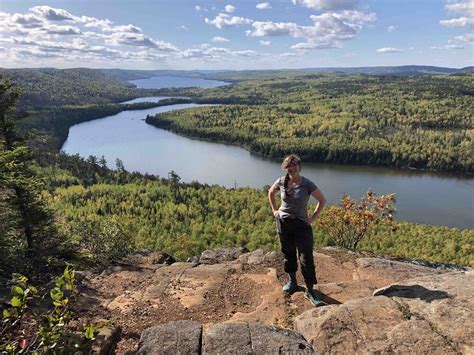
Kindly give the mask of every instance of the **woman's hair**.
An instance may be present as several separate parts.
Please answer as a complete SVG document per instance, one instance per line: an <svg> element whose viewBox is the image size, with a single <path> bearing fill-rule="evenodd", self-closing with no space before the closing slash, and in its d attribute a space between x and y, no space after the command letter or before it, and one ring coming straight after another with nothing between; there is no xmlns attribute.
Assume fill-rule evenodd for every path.
<svg viewBox="0 0 474 355"><path fill-rule="evenodd" d="M289 165L297 163L299 166L301 170L301 160L298 156L294 154L290 154L284 158L281 167L284 171ZM288 194L288 184L290 177L290 176L287 172L284 179L284 189L285 195Z"/></svg>

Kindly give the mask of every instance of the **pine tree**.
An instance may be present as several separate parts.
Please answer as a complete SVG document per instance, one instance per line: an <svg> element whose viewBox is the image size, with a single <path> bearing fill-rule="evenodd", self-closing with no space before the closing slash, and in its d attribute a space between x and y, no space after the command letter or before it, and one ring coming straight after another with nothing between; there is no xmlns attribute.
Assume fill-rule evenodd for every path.
<svg viewBox="0 0 474 355"><path fill-rule="evenodd" d="M34 163L29 149L25 144L24 139L17 134L15 126L19 116L14 112L17 101L20 95L20 91L11 80L3 80L0 76L0 214L1 218L0 229L0 259L0 268L4 269L8 267L28 264L29 260L38 259L53 251L54 226L51 212L47 209L41 198L42 185L40 179L36 178L33 169Z"/></svg>

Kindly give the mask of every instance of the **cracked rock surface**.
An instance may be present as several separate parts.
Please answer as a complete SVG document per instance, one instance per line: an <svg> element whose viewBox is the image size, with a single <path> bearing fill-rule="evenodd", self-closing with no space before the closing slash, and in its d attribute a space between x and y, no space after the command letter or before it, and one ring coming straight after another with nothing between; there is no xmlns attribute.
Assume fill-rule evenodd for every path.
<svg viewBox="0 0 474 355"><path fill-rule="evenodd" d="M267 253L260 250L249 253L237 248L204 253L206 264L196 262L176 262L168 265L161 254L146 253L146 258L139 255L130 258L131 262L110 268L99 274L85 273L79 286L78 322L85 323L106 319L122 331L114 352L120 354L149 353L153 353L153 347L143 348L143 340L154 332L145 329L157 329L177 321L189 321L193 324L185 334L200 338L186 353L198 353L216 346L230 346L229 340L241 345L239 353L257 353L256 349L270 353L291 349L298 353L310 351L311 347L317 353L473 353L473 305L471 299L474 292L472 271L450 271L353 253L329 247L314 253L318 282L314 289L329 306L315 308L303 297L304 287L300 287L291 295L285 296L281 289L287 280L281 255L275 252ZM161 328L160 334L169 334L155 341L156 346L185 344L180 332L186 328L176 323L174 332ZM298 284L305 285L298 272ZM267 327L252 333L259 325Z"/></svg>

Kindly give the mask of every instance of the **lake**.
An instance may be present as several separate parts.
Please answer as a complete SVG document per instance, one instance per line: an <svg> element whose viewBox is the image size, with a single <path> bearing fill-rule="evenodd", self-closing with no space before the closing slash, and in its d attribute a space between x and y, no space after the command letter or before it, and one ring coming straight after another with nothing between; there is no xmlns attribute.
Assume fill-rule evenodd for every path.
<svg viewBox="0 0 474 355"><path fill-rule="evenodd" d="M131 83L135 84L139 88L153 89L185 87L191 87L212 88L229 84L226 82L214 80L210 80L199 78L180 77L168 76L160 76L146 79L141 79L129 81Z"/></svg>
<svg viewBox="0 0 474 355"><path fill-rule="evenodd" d="M67 154L78 154L83 157L104 155L112 168L116 158L121 158L127 170L166 176L172 169L186 182L195 181L232 187L242 187L247 186L258 188L271 184L283 173L280 168L280 162L253 154L239 147L191 139L148 125L144 122L145 116L176 109L184 109L199 106L195 104L181 104L136 111L124 111L115 115L79 124L70 128L69 135L62 149ZM473 229L473 205L474 179L447 174L385 168L314 163L304 163L302 174L315 182L331 204L337 203L345 192L358 199L369 188L380 194L395 193L397 198L397 210L396 219L428 224ZM159 100L165 97L156 97L152 100Z"/></svg>

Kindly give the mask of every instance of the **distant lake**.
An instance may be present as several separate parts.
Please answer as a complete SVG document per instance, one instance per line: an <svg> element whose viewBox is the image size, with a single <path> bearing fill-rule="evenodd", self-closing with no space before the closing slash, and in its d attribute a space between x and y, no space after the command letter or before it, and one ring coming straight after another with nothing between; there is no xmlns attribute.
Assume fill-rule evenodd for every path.
<svg viewBox="0 0 474 355"><path fill-rule="evenodd" d="M128 82L135 84L139 88L156 89L167 88L190 87L212 88L229 84L229 83L221 81L214 80L210 80L199 78L180 77L168 76L160 76L146 79L133 80Z"/></svg>
<svg viewBox="0 0 474 355"><path fill-rule="evenodd" d="M104 155L110 167L114 167L115 158L121 158L127 170L155 174L166 177L172 169L186 182L197 181L210 184L217 184L229 187L240 187L247 186L258 188L271 184L281 175L280 162L255 155L239 147L196 140L183 137L147 124L143 121L146 116L175 109L183 109L199 106L194 104L182 104L137 111L125 111L115 115L92 121L79 124L71 127L68 139L61 150L69 154L78 154L83 157ZM331 204L337 204L342 194L347 193L359 199L370 186L378 194L396 193L398 211L396 219L428 224L473 229L473 203L474 179L427 172L368 167L327 164L305 163L302 174L315 182L326 196Z"/></svg>

